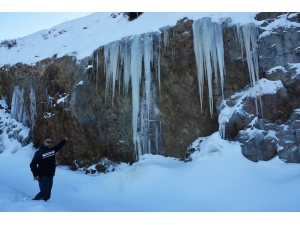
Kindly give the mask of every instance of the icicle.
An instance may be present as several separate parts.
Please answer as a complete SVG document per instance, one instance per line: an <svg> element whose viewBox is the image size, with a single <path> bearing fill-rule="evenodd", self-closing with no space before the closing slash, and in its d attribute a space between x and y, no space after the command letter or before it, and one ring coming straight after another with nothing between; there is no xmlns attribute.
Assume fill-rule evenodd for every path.
<svg viewBox="0 0 300 225"><path fill-rule="evenodd" d="M238 34L238 38L242 49L244 49L245 49L247 60L249 74L250 78L251 86L252 86L255 93L254 95L256 96L255 100L256 108L256 115L258 115L258 107L257 100L259 100L260 105L260 109L262 109L261 104L261 99L259 96L259 86L258 88L259 74L258 55L257 34L256 25L252 23L241 26L237 25ZM243 50L242 51L243 54Z"/></svg>
<svg viewBox="0 0 300 225"><path fill-rule="evenodd" d="M37 117L36 104L35 92L33 88L31 86L30 93L30 126L31 132L33 132L35 128L35 121Z"/></svg>
<svg viewBox="0 0 300 225"><path fill-rule="evenodd" d="M95 52L93 53L93 59L92 59L92 74L94 73L94 60L95 60ZM89 78L89 75L88 75ZM93 75L92 75L93 76Z"/></svg>
<svg viewBox="0 0 300 225"><path fill-rule="evenodd" d="M160 27L161 33L163 36L163 42L164 50L166 50L166 48L167 48L169 44L169 38L170 40L169 35L169 33L171 28L170 26L166 26L161 28Z"/></svg>
<svg viewBox="0 0 300 225"><path fill-rule="evenodd" d="M139 131L137 136L138 148L138 157L139 157L144 154L149 153L151 148L149 138L149 126L148 111L147 104L145 100L142 100L140 108L140 133Z"/></svg>
<svg viewBox="0 0 300 225"><path fill-rule="evenodd" d="M236 24L237 34L237 41L240 46L241 52L241 57L243 60L244 54L244 43L243 36L241 32L241 29L240 24Z"/></svg>
<svg viewBox="0 0 300 225"><path fill-rule="evenodd" d="M161 94L161 90L160 75L160 69L161 53L161 36L159 35L157 35L157 44L153 44L154 54L153 52L154 57L155 65L154 63L156 70L156 76L159 88L159 94Z"/></svg>
<svg viewBox="0 0 300 225"><path fill-rule="evenodd" d="M203 46L200 40L200 36L202 31L202 27L200 25L200 20L197 20L193 22L193 35L194 49L197 67L198 80L199 92L200 98L201 114L203 110L202 104L203 102L203 90L204 80L203 71L204 73L203 64Z"/></svg>
<svg viewBox="0 0 300 225"><path fill-rule="evenodd" d="M142 63L143 53L140 38L140 36L135 36L132 43L131 50L131 76L132 96L132 115L133 135L133 142L135 146L135 150L136 149L137 135L138 115L139 111L140 93L140 84L142 72Z"/></svg>
<svg viewBox="0 0 300 225"><path fill-rule="evenodd" d="M99 58L98 51L96 51L96 67L97 65L96 72L96 91L98 88L98 72L99 68L98 70L99 66Z"/></svg>
<svg viewBox="0 0 300 225"><path fill-rule="evenodd" d="M164 30L163 34L164 36L163 40L164 42L164 49L165 51L168 45L168 41L169 37L168 38L169 34L168 36L168 30Z"/></svg>
<svg viewBox="0 0 300 225"><path fill-rule="evenodd" d="M119 53L119 43L118 41L109 44L104 47L105 63L106 86L106 98L108 94L108 92L110 89L110 84L112 87L112 106L113 104L115 89L115 83L116 79L118 79L119 70L120 68L118 67Z"/></svg>
<svg viewBox="0 0 300 225"><path fill-rule="evenodd" d="M145 84L146 99L147 115L148 120L149 118L150 110L151 84L151 65L153 61L153 46L152 37L147 35L144 39L144 66Z"/></svg>
<svg viewBox="0 0 300 225"><path fill-rule="evenodd" d="M221 88L222 94L222 98L224 98L224 78L226 75L225 69L224 54L223 39L222 32L222 28L220 24L215 24L215 28L216 30L215 34L215 38L217 46L216 51L216 55L219 68L218 66L218 68L220 75ZM217 76L218 78L216 71L218 70L215 70L216 81L217 79L218 81ZM217 86L218 88L218 85Z"/></svg>
<svg viewBox="0 0 300 225"><path fill-rule="evenodd" d="M19 86L16 86L13 93L11 105L11 117L17 120L18 120L18 111L19 107L17 107L18 103L19 103L19 99L20 91Z"/></svg>
<svg viewBox="0 0 300 225"><path fill-rule="evenodd" d="M123 76L123 80L124 90L127 95L128 92L130 79L131 59L131 40L126 39L124 44L123 59L124 71Z"/></svg>
<svg viewBox="0 0 300 225"><path fill-rule="evenodd" d="M201 18L203 19L194 21L193 25L194 41L194 50L195 54L198 73L198 80L200 100L201 110L202 113L203 91L204 79L206 79L208 84L209 97L210 113L212 117L213 111L213 103L212 80L212 76L214 72L216 82L218 79L218 69L221 82L222 93L223 95L224 78L225 74L224 61L224 50L223 44L222 29L220 24L212 22L210 18Z"/></svg>

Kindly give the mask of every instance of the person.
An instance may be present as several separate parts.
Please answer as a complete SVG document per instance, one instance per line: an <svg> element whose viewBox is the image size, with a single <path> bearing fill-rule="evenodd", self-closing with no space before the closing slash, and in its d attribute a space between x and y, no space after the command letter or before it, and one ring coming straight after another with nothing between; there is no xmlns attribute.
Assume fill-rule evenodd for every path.
<svg viewBox="0 0 300 225"><path fill-rule="evenodd" d="M43 142L43 143L36 152L30 164L30 167L33 174L34 180L38 180L40 191L32 200L42 200L47 201L51 196L51 191L53 183L53 178L55 174L56 162L55 157L55 153L61 149L70 138L66 137L56 145L52 147L53 140L49 137L46 137Z"/></svg>

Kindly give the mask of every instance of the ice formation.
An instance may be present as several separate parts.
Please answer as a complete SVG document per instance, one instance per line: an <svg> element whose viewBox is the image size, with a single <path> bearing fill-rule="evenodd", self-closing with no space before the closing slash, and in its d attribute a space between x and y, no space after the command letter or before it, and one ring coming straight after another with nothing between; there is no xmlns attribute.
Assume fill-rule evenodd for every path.
<svg viewBox="0 0 300 225"><path fill-rule="evenodd" d="M196 60L198 75L198 80L200 100L201 113L203 109L202 105L203 101L203 89L204 81L207 80L209 96L210 113L212 117L213 111L213 84L212 86L213 73L217 83L220 76L221 87L223 96L224 77L225 75L224 56L224 52L222 30L221 24L215 22L211 22L211 18L206 17L201 19L193 21L194 49Z"/></svg>
<svg viewBox="0 0 300 225"><path fill-rule="evenodd" d="M259 80L258 52L257 37L257 32L255 24L251 23L247 24L241 26L240 24L236 24L237 36L237 41L240 46L242 59L245 51L247 60L248 70L249 74L251 83L251 94L248 95L255 99L256 111L256 116L258 116L258 109L262 110L261 102L262 90L262 86L266 81L265 79ZM233 107L226 110L232 113L224 113L224 109L219 115L219 132L221 137L224 138L226 137L225 127L227 122L228 122L233 113L236 109ZM222 105L226 106L226 102L224 100ZM240 106L243 103L239 103Z"/></svg>
<svg viewBox="0 0 300 225"><path fill-rule="evenodd" d="M120 49L119 42L114 42L109 44L104 47L105 66L106 84L106 97L110 89L111 91L112 89L112 103L113 105L113 101L115 92L115 83L119 76L120 67L118 63Z"/></svg>
<svg viewBox="0 0 300 225"><path fill-rule="evenodd" d="M104 64L106 80L105 100L110 93L113 104L117 84L124 95L127 95L130 87L132 94L132 114L133 142L135 147L137 158L146 153L159 152L159 148L161 135L161 123L157 116L157 109L155 105L155 99L157 96L157 90L160 94L160 50L161 36L157 33L148 33L129 37L110 43L104 46ZM203 112L203 97L204 83L207 82L208 90L210 114L213 115L213 79L216 83L215 88L221 87L221 92L223 97L223 92L225 72L224 51L222 29L221 23L214 22L208 17L193 21L194 50L196 59L201 110ZM247 60L252 87L255 89L258 78L258 62L256 29L254 24L240 25L236 24L237 36L236 40L241 47L241 51L242 57L246 53ZM169 45L175 46L174 39L169 37L174 34L173 29L167 26L161 29L163 37L163 45L165 50ZM96 81L98 84L98 52L96 52L97 56L93 56L97 62L96 69ZM224 126L221 131L224 132Z"/></svg>
<svg viewBox="0 0 300 225"><path fill-rule="evenodd" d="M256 114L257 116L258 114L258 100L260 105L260 109L262 108L261 105L261 99L259 96L257 92L259 91L259 74L258 55L257 34L257 32L255 24L251 23L241 26L237 25L237 32L242 52L242 58L243 56L243 50L245 49L247 61L248 68L251 84L253 88L253 92L257 94L255 94Z"/></svg>
<svg viewBox="0 0 300 225"><path fill-rule="evenodd" d="M33 88L31 86L30 93L30 130L33 131L35 130L35 122L37 115L36 107L36 103L35 92Z"/></svg>
<svg viewBox="0 0 300 225"><path fill-rule="evenodd" d="M29 125L29 121L28 114L25 107L24 98L24 91L23 87L21 90L19 86L16 86L13 93L11 107L11 116L12 118L26 126L27 126Z"/></svg>
<svg viewBox="0 0 300 225"><path fill-rule="evenodd" d="M223 40L222 33L222 28L220 23L212 22L210 18L202 18L193 22L194 44L194 49L196 60L198 76L199 93L200 97L201 112L202 112L203 94L203 89L205 81L207 81L210 111L211 117L213 113L213 90L212 80L213 76L218 88L218 82L219 78L222 91L222 97L223 95L223 90L225 73ZM249 74L254 97L255 97L256 111L256 115L258 115L258 108L261 108L261 100L259 92L259 73L258 56L257 33L255 24L250 23L244 25L236 24L236 41L240 46L242 59L245 53L246 55ZM225 137L225 124L228 119L219 119L220 133L221 137ZM259 106L257 105L259 100Z"/></svg>
<svg viewBox="0 0 300 225"><path fill-rule="evenodd" d="M147 33L143 35L138 35L107 44L104 48L105 65L106 87L106 98L111 92L112 98L112 104L113 104L115 93L117 79L120 92L122 82L123 88L123 94L128 94L129 86L131 83L132 99L132 115L133 137L137 158L146 153L149 153L158 146L160 134L155 134L152 132L161 132L159 126L150 130L153 126L152 121L158 121L152 118L155 114L153 108L155 104L156 90L154 83L157 84L160 90L160 36L156 33ZM157 141L153 143L153 138ZM158 149L153 150L158 152Z"/></svg>

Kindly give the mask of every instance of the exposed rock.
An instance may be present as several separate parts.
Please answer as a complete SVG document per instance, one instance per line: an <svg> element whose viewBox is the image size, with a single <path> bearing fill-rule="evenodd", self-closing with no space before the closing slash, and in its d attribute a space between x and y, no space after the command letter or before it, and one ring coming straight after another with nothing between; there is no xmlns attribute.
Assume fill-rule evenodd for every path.
<svg viewBox="0 0 300 225"><path fill-rule="evenodd" d="M268 35L264 35L260 37L258 41L260 48L260 66L263 72L266 72L272 68L276 66L281 66L285 67L289 63L299 63L300 59L300 56L297 49L299 49L300 37L299 33L300 27L290 26L292 27L278 27L273 29Z"/></svg>
<svg viewBox="0 0 300 225"><path fill-rule="evenodd" d="M103 165L99 164L98 163L95 167L99 173L105 173L106 171L106 167Z"/></svg>
<svg viewBox="0 0 300 225"><path fill-rule="evenodd" d="M242 154L248 159L254 162L257 162L263 160L263 161L267 161L273 158L277 155L276 139L274 137L270 136L268 132L265 132L252 127L252 128L240 132L237 138L238 141L242 143L241 145L242 149Z"/></svg>
<svg viewBox="0 0 300 225"><path fill-rule="evenodd" d="M256 20L258 20L258 21L271 19L275 20L276 18L277 17L283 14L287 14L283 12L261 12L256 15Z"/></svg>
<svg viewBox="0 0 300 225"><path fill-rule="evenodd" d="M286 162L295 163L299 163L300 161L299 155L300 151L300 119L299 121L300 115L300 109L296 109L293 113L288 121L284 124L276 129L276 135L278 138L278 157Z"/></svg>
<svg viewBox="0 0 300 225"><path fill-rule="evenodd" d="M254 124L249 128L240 131L236 139L235 140L242 143L242 152L245 157L252 161L256 162L260 160L266 161L271 159L277 155L279 156L279 158L288 163L299 163L300 161L299 155L300 151L300 138L300 120L298 120L300 117L300 109L296 109L298 110L294 110L288 121L287 120L284 124L268 123L262 120L256 120Z"/></svg>
<svg viewBox="0 0 300 225"><path fill-rule="evenodd" d="M67 135L72 136L71 140L57 155L57 164L71 166L71 170L83 170L87 173L106 172L116 167L119 162L132 163L137 160L135 146L133 142L131 87L126 95L121 84L116 83L114 99L107 87L104 66L104 46L94 51L93 56L77 61L75 57L67 56L60 58L56 57L45 59L33 66L25 65L20 63L11 66L7 65L0 69L0 91L10 106L14 89L17 85L24 89L24 100L28 113L30 102L29 94L31 86L34 90L36 99L36 129L32 131L30 137L35 147L39 146L45 136L51 136L56 143ZM288 145L279 141L269 134L273 131L277 131L278 139L291 138L295 144L300 144L295 139L299 134L296 121L297 115L290 116L293 109L300 108L300 74L297 74L292 64L300 62L299 47L300 40L299 27L277 27L268 35L261 35L258 41L260 52L259 63L262 75L270 80L282 81L283 87L275 93L261 96L262 107L257 115L255 99L250 97L244 98L242 110L234 113L225 126L226 139L235 139L239 134L239 141L243 142L243 154L251 160L270 160L278 150L279 157L289 162L298 161L297 156L299 149L292 151L294 144ZM157 114L153 121L161 125L159 151L151 153L182 158L188 161L190 154L194 151L191 147L186 155L185 149L197 138L210 135L219 129L218 115L222 109L222 95L220 81L213 80L213 96L214 104L213 115L209 113L208 87L204 84L203 111L200 110L199 89L193 41L193 21L185 18L172 27L161 28L162 34L154 41L160 41L160 74L160 90L157 83L157 78L153 79L156 85L155 100ZM229 97L250 85L250 80L246 57L241 51L241 47L237 40L237 28L231 24L229 19L225 19L222 24L223 39L226 76L224 83L224 96L227 106L233 107L237 104L237 100ZM257 20L265 20L266 26L259 29L262 34L267 26L286 13L261 13L257 15ZM245 130L252 128L259 130L257 136L249 136ZM282 124L289 124L291 134L279 129ZM286 14L287 18L296 22L299 14ZM250 124L256 116L262 119L260 124ZM154 135L152 128L149 124L149 136ZM30 140L23 136L22 143L26 144ZM92 165L96 165L95 169L87 169ZM107 159L106 163L100 163L102 159ZM157 68L151 67L153 73ZM281 66L278 70L273 68Z"/></svg>
<svg viewBox="0 0 300 225"><path fill-rule="evenodd" d="M233 140L238 134L240 130L242 130L254 119L255 115L244 112L234 112L228 123L226 123L225 131L225 135L226 134L224 138L229 140Z"/></svg>

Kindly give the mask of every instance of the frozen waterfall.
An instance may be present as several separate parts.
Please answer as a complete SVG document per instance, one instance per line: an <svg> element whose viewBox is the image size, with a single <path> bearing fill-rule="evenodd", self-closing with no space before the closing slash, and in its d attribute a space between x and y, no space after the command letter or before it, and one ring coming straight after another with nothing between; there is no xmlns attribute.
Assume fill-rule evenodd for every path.
<svg viewBox="0 0 300 225"><path fill-rule="evenodd" d="M11 107L11 116L12 118L26 126L29 126L29 121L28 114L25 107L24 98L24 91L23 87L21 90L19 86L16 86L13 93Z"/></svg>
<svg viewBox="0 0 300 225"><path fill-rule="evenodd" d="M106 97L110 92L112 96L112 105L114 100L116 81L118 80L119 90L120 88L122 78L123 92L126 95L129 89L129 84L131 84L132 98L132 116L133 138L137 159L137 161L142 154L157 152L160 145L160 136L161 128L160 121L156 119L155 101L157 89L156 84L158 85L158 89L160 90L160 35L157 33L147 33L143 35L138 35L107 44L104 48L105 65L106 87Z"/></svg>
<svg viewBox="0 0 300 225"><path fill-rule="evenodd" d="M174 35L174 30L168 26L161 29L162 33L149 33L127 37L121 40L110 43L104 46L104 72L106 80L105 100L109 94L112 96L111 100L113 105L116 88L118 86L120 94L127 95L131 87L132 97L132 119L133 141L138 161L141 155L148 153L158 153L161 140L161 122L158 117L158 111L156 104L157 93L160 93L160 61L161 41L165 50L169 45L176 46L172 38ZM220 22L214 22L208 17L193 21L193 34L194 50L196 61L201 111L203 111L203 107L204 85L207 84L209 101L210 115L213 115L214 102L213 101L213 88L221 88L222 97L223 95L225 72L224 52L222 27ZM256 29L254 24L237 25L236 41L241 47L242 58L245 53L249 70L249 75L253 88L258 80L258 58L256 38ZM219 118L220 124L220 131L225 137L224 119ZM97 77L98 79L98 64L99 58L97 52ZM161 39L161 34L163 37L163 42Z"/></svg>

